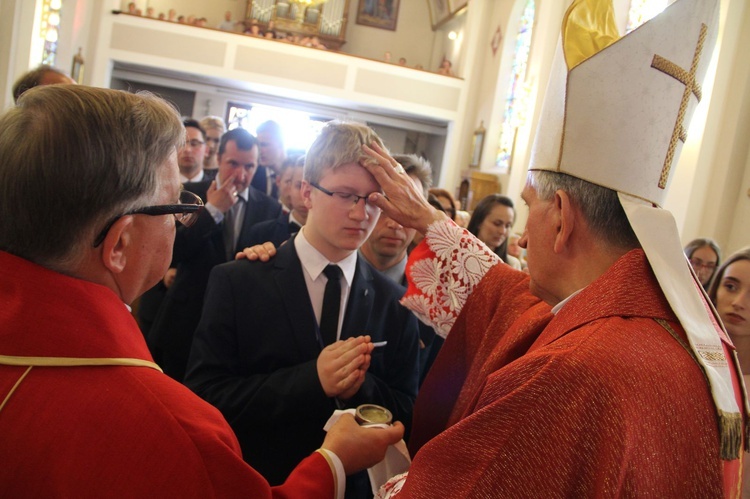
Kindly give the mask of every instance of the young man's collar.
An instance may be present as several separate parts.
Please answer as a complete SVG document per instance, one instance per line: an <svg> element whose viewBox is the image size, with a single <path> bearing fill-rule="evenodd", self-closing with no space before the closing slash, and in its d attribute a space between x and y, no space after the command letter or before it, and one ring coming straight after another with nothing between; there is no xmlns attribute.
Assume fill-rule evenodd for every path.
<svg viewBox="0 0 750 499"><path fill-rule="evenodd" d="M179 174L180 176L180 182L183 183L194 183L201 182L204 178L204 171L205 170L201 169L198 174L191 178L187 178L186 176L181 173Z"/></svg>
<svg viewBox="0 0 750 499"><path fill-rule="evenodd" d="M358 256L358 252L354 251L342 260L338 262L331 262L311 244L304 236L304 226L294 240L295 248L303 267L310 275L314 281L328 264L333 263L339 266L349 286L351 286L356 269L356 265Z"/></svg>

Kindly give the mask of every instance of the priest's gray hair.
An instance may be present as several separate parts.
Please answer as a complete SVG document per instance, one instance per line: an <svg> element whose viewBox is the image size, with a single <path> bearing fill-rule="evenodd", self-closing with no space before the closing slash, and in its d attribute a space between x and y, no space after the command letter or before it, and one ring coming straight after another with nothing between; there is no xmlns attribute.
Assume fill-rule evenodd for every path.
<svg viewBox="0 0 750 499"><path fill-rule="evenodd" d="M565 191L570 197L573 203L580 209L590 228L595 235L614 247L625 249L639 248L640 244L619 201L616 191L592 183L563 173L541 170L533 170L528 173L527 181L534 189L539 200L548 200L552 198L557 190Z"/></svg>

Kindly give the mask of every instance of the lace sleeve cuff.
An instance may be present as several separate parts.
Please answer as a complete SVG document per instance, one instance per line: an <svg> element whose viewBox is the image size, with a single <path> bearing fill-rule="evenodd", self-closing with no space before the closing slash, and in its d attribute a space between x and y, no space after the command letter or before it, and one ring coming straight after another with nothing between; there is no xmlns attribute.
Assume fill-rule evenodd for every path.
<svg viewBox="0 0 750 499"><path fill-rule="evenodd" d="M491 267L502 261L499 257L467 230L460 227L450 220L440 220L430 225L423 241L411 254L407 268L408 290L401 303L414 312L419 319L433 327L439 336L446 338L471 293Z"/></svg>

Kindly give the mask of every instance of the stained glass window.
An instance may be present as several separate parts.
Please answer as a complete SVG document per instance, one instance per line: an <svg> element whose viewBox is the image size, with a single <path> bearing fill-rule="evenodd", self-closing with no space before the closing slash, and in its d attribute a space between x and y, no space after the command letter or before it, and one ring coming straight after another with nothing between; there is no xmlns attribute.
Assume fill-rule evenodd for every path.
<svg viewBox="0 0 750 499"><path fill-rule="evenodd" d="M502 172L509 171L514 142L518 126L524 123L525 119L527 90L525 84L525 79L532 37L532 32L535 15L535 0L528 0L521 17L515 43L514 55L511 72L511 80L505 105L496 159L496 167Z"/></svg>
<svg viewBox="0 0 750 499"><path fill-rule="evenodd" d="M42 64L50 65L54 65L55 61L58 42L60 23L60 14L62 7L62 0L43 0L40 27L40 37L44 42L42 60Z"/></svg>
<svg viewBox="0 0 750 499"><path fill-rule="evenodd" d="M627 31L628 33L664 10L667 6L669 0L631 0L628 16Z"/></svg>
<svg viewBox="0 0 750 499"><path fill-rule="evenodd" d="M230 102L227 107L227 113L226 120L228 131L238 127L243 128L250 128L248 125L248 118L253 106Z"/></svg>

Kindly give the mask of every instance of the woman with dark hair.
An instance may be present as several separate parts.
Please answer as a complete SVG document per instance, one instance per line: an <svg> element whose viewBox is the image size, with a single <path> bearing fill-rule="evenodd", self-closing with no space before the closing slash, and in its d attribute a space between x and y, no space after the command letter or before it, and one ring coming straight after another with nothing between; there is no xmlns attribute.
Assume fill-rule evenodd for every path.
<svg viewBox="0 0 750 499"><path fill-rule="evenodd" d="M470 219L467 229L512 267L521 270L521 264L519 260L507 253L508 241L515 219L514 204L509 197L498 194L492 194L479 201Z"/></svg>
<svg viewBox="0 0 750 499"><path fill-rule="evenodd" d="M715 307L736 350L741 369L744 373L745 384L750 383L750 247L746 247L731 255L724 264L720 266L710 284L708 294ZM745 453L743 466L742 497L750 497L750 454Z"/></svg>
<svg viewBox="0 0 750 499"><path fill-rule="evenodd" d="M720 249L717 243L711 239L705 238L701 238L693 240L685 246L684 251L701 283L704 289L708 289L709 284L716 268L721 264L721 254Z"/></svg>
<svg viewBox="0 0 750 499"><path fill-rule="evenodd" d="M709 287L708 293L720 316L730 337L737 348L740 359L741 366L745 372L750 374L750 246L733 253L717 271ZM747 343L747 362L743 364L743 353L740 348L742 343Z"/></svg>

